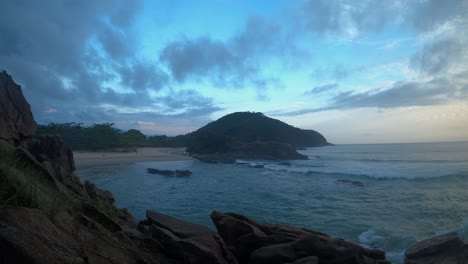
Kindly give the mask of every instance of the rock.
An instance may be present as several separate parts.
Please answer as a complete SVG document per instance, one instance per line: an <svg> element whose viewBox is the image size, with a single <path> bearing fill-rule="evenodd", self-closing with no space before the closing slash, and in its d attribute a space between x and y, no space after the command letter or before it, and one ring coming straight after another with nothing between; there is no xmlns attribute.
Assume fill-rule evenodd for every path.
<svg viewBox="0 0 468 264"><path fill-rule="evenodd" d="M408 249L405 253L405 264L435 264L439 263L450 264L455 264L468 263L468 244L464 241L455 233L451 233L443 235L437 236L419 242Z"/></svg>
<svg viewBox="0 0 468 264"><path fill-rule="evenodd" d="M157 174L167 176L174 176L175 174L175 172L174 171L166 170L160 170L152 168L148 168L147 171L147 173L153 174Z"/></svg>
<svg viewBox="0 0 468 264"><path fill-rule="evenodd" d="M309 158L305 155L299 154L293 146L289 144L277 142L251 142L253 143L239 144L241 145L232 146L230 152L236 159L240 159L275 160L305 160Z"/></svg>
<svg viewBox="0 0 468 264"><path fill-rule="evenodd" d="M241 263L257 264L294 263L303 259L304 263L312 262L310 263L363 264L378 263L382 264L390 262L385 261L385 252L378 250L367 249L342 239L330 237L326 234L311 230L285 225L261 224L240 215L229 213L215 212L210 215L220 235L229 247L235 248L233 250ZM312 258L304 259L308 257Z"/></svg>
<svg viewBox="0 0 468 264"><path fill-rule="evenodd" d="M86 258L78 249L78 244L56 227L41 210L21 207L14 208L10 208L2 212L2 218L0 218L0 252L1 250L0 263L6 263L87 263Z"/></svg>
<svg viewBox="0 0 468 264"><path fill-rule="evenodd" d="M187 170L177 170L173 171L169 170L160 170L152 168L148 168L147 171L148 173L153 174L157 174L167 176L173 176L184 177L189 176L193 173L191 171Z"/></svg>
<svg viewBox="0 0 468 264"><path fill-rule="evenodd" d="M28 151L40 162L47 166L48 161L55 173L58 178L62 180L67 176L71 175L75 170L75 165L72 151L68 145L64 142L60 136L56 135L44 135L28 144Z"/></svg>
<svg viewBox="0 0 468 264"><path fill-rule="evenodd" d="M313 256L308 256L310 257L306 257L298 260L293 263L285 263L288 264L319 264L319 262L317 261L319 261L317 257Z"/></svg>
<svg viewBox="0 0 468 264"><path fill-rule="evenodd" d="M90 181L85 181L84 186L85 189L89 196L94 200L100 200L107 204L108 205L114 205L115 199L113 195L110 191L106 190L103 190L97 187L92 183L88 182Z"/></svg>
<svg viewBox="0 0 468 264"><path fill-rule="evenodd" d="M178 259L184 263L198 264L236 264L237 260L226 247L223 241L217 234L207 227L176 219L166 215L151 211L147 211L147 216L150 226L152 237L160 242L163 250L169 254L173 258Z"/></svg>
<svg viewBox="0 0 468 264"><path fill-rule="evenodd" d="M36 131L37 126L32 114L30 106L24 97L20 86L15 83L10 75L5 70L0 75L0 139L16 146L23 142L31 139Z"/></svg>

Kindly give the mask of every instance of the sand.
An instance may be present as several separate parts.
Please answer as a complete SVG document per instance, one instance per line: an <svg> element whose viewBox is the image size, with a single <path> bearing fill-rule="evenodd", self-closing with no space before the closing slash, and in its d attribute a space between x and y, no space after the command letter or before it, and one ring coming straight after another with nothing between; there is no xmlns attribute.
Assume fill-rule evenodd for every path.
<svg viewBox="0 0 468 264"><path fill-rule="evenodd" d="M96 166L125 164L137 162L169 161L189 160L193 159L187 155L184 155L185 148L140 148L135 152L122 153L118 152L99 152L77 151L74 152L75 165L77 169L87 168Z"/></svg>

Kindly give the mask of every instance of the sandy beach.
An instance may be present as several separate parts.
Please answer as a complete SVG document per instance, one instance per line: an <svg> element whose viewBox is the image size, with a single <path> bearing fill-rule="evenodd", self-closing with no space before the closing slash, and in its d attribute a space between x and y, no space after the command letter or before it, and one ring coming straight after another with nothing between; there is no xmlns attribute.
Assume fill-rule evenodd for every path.
<svg viewBox="0 0 468 264"><path fill-rule="evenodd" d="M161 161L191 160L192 158L187 155L184 155L185 148L140 148L135 152L122 153L120 152L99 152L77 151L74 152L75 165L77 169L105 165L114 165L138 162Z"/></svg>

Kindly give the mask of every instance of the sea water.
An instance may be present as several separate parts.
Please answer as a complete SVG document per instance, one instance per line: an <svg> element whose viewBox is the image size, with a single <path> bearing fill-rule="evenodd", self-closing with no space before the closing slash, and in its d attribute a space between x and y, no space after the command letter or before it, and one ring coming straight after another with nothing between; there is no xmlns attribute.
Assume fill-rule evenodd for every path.
<svg viewBox="0 0 468 264"><path fill-rule="evenodd" d="M213 227L209 215L214 210L239 213L260 222L286 223L320 231L358 243L366 247L382 249L393 263L403 263L405 249L418 241L439 234L454 231L468 239L468 236L468 192L468 142L451 143L343 145L307 149L299 152L308 156L310 160L288 161L290 166L279 161L240 161L236 164L207 164L195 161L149 162L97 167L79 170L75 173L83 180L89 180L99 187L113 192L118 207L126 207L139 219L144 219L146 210L155 210L181 219ZM175 177L147 174L146 169L150 167L160 169L188 169L194 173L188 177ZM252 168L260 164L265 168Z"/></svg>

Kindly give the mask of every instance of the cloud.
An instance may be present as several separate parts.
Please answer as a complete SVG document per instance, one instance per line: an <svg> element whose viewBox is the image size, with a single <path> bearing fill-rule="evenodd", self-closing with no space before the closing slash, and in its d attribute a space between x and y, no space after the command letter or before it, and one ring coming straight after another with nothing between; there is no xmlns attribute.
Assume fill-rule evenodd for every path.
<svg viewBox="0 0 468 264"><path fill-rule="evenodd" d="M446 73L449 68L455 64L459 63L464 53L464 45L457 39L452 38L450 39L444 39L429 43L430 44L425 45L421 51L412 56L410 63L411 66L420 71L427 74L432 75L442 73Z"/></svg>
<svg viewBox="0 0 468 264"><path fill-rule="evenodd" d="M436 0L414 1L400 1L396 0L383 2L374 0L355 1L347 0L336 1L318 0L307 0L292 11L292 16L296 18L300 27L307 31L320 34L337 35L352 38L364 33L368 33L379 32L389 26L398 25L420 33L426 32L434 30L442 24L449 20L464 16L468 10L468 5L466 0L454 0L442 1Z"/></svg>
<svg viewBox="0 0 468 264"><path fill-rule="evenodd" d="M332 84L328 84L320 86L317 86L304 93L306 95L314 95L328 91L333 90L339 87L339 85L338 83L334 83Z"/></svg>
<svg viewBox="0 0 468 264"><path fill-rule="evenodd" d="M383 90L377 89L360 93L355 93L352 91L343 92L333 97L328 105L323 107L302 109L294 111L284 111L272 112L271 114L277 116L294 116L318 112L333 110L342 110L360 108L394 108L416 106L442 105L452 102L468 100L468 76L456 78L435 78L428 81L400 81Z"/></svg>
<svg viewBox="0 0 468 264"><path fill-rule="evenodd" d="M25 94L33 109L34 114L39 123L56 122L112 122L128 118L138 118L139 113L145 121L150 115L143 110L158 104L167 109L172 109L176 102L168 102L171 106L164 106L164 101L158 101L166 98L156 98L153 92L161 92L168 89L169 77L155 61L141 60L135 52L137 44L133 36L132 27L137 15L141 12L144 3L140 0L130 1L114 0L92 1L61 1L29 2L25 4L19 1L7 0L2 3L2 15L0 19L0 69L6 69L23 88ZM205 99L206 107L190 105L189 98L182 109L186 109L187 114L208 113L218 110L209 99ZM122 115L115 109L127 109L133 109L134 116ZM201 99L196 94L192 93L195 99Z"/></svg>
<svg viewBox="0 0 468 264"><path fill-rule="evenodd" d="M249 18L243 31L224 41L216 40L208 36L193 38L183 37L170 43L161 51L160 60L169 70L174 80L180 83L190 80L201 81L206 80L221 88L243 88L247 86L252 86L260 90L267 89L271 87L283 87L282 81L277 78L263 75L262 70L267 62L277 57L280 61L294 60L298 63L306 57L301 51L291 43L290 36L285 35L281 26L258 17Z"/></svg>

